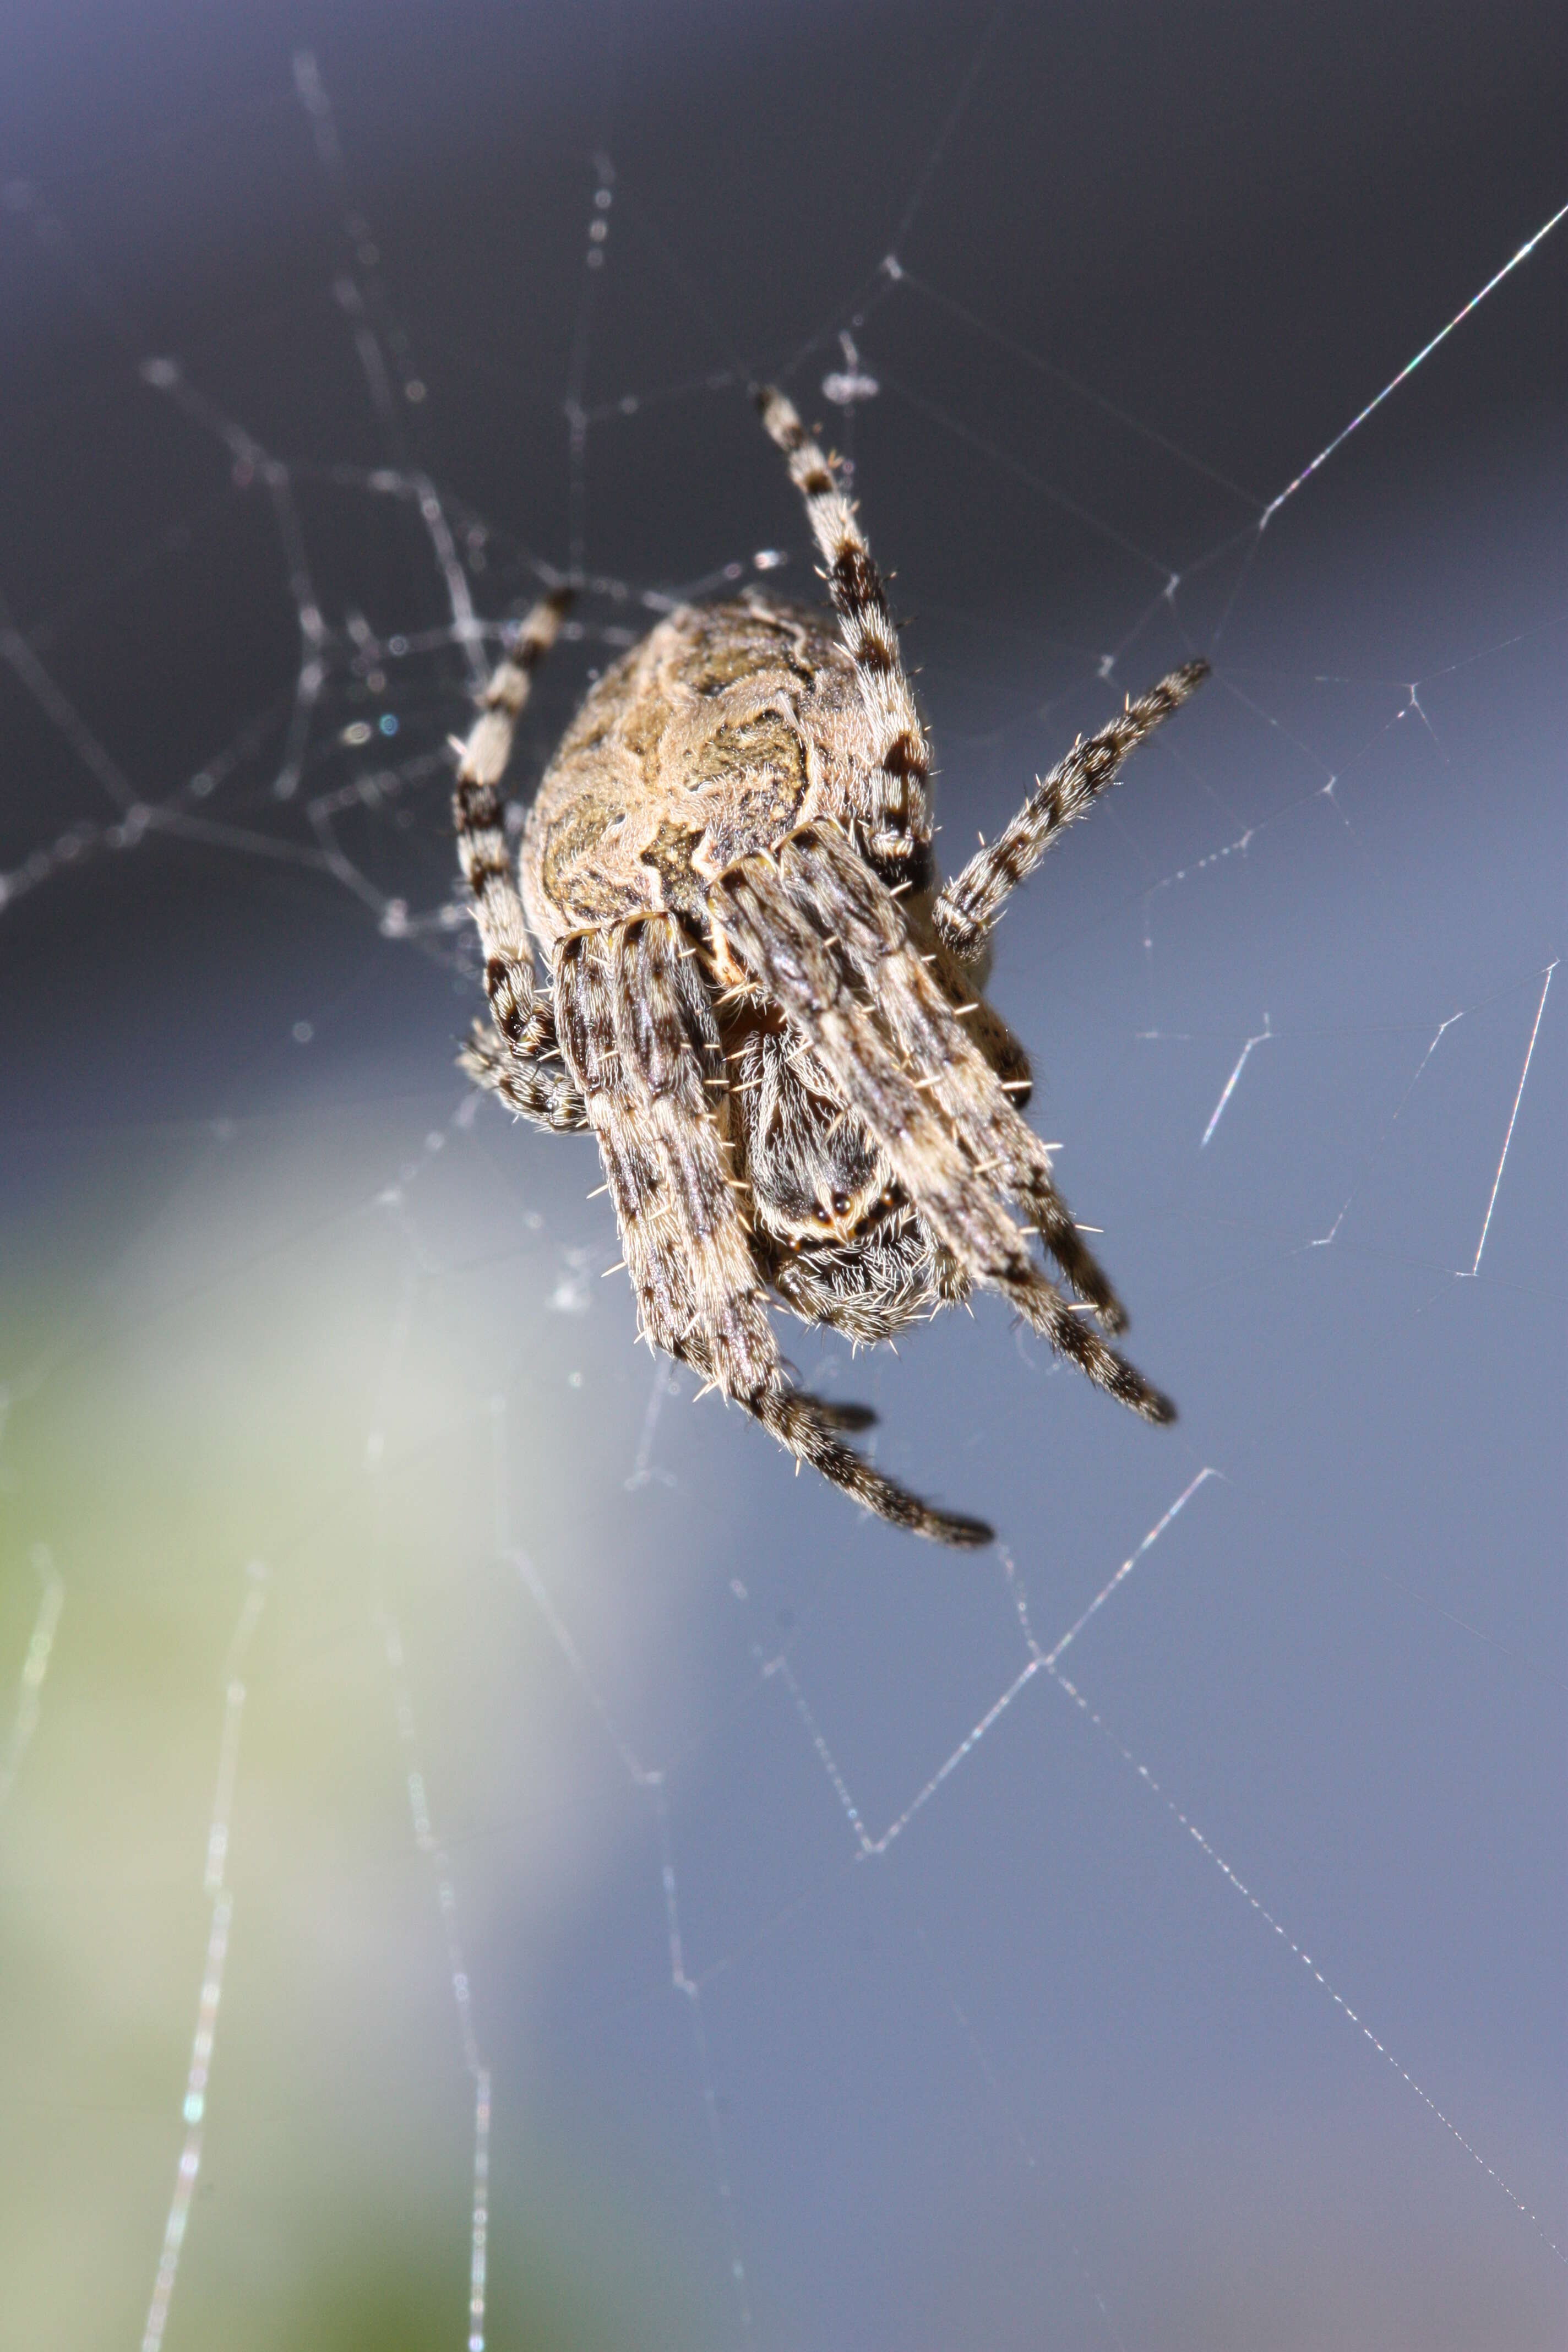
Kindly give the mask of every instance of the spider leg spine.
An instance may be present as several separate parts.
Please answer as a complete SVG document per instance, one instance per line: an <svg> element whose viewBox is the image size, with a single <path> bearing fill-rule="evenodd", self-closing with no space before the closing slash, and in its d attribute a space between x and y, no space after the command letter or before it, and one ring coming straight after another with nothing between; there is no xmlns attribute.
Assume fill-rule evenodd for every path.
<svg viewBox="0 0 1568 2352"><path fill-rule="evenodd" d="M839 487L829 461L804 427L793 404L780 389L768 385L755 395L764 428L786 457L791 478L805 499L808 520L820 554L844 646L859 673L864 703L876 729L875 781L867 816L873 853L901 857L930 841L930 748L900 656L896 631L881 578L852 505Z"/></svg>
<svg viewBox="0 0 1568 2352"><path fill-rule="evenodd" d="M779 879L748 861L720 878L709 894L711 915L771 992L810 1034L843 1096L882 1142L906 1191L973 1279L1000 1291L1097 1383L1152 1421L1172 1417L1170 1403L1075 1314L1032 1257L1016 1224L974 1179L973 1158L925 1098L933 1088L964 1138L994 1137L1001 1147L1005 1189L1037 1213L1053 1254L1108 1327L1121 1310L1055 1192L1038 1139L1023 1125L908 943L897 908L836 827L823 823L789 836L781 851ZM899 1047L918 1051L923 1076L911 1080ZM828 924L849 944L836 956L821 944ZM869 1000L852 983L870 980Z"/></svg>
<svg viewBox="0 0 1568 2352"><path fill-rule="evenodd" d="M497 1094L514 1112L554 1131L578 1130L588 1125L586 1108L573 1078L564 1068L544 1067L548 1056L523 1055L497 1031L476 1023L458 1058L460 1068L477 1084ZM542 1018L550 1019L552 1011L549 996L542 996L537 1005Z"/></svg>
<svg viewBox="0 0 1568 2352"><path fill-rule="evenodd" d="M706 989L677 955L672 919L659 915L618 930L575 934L557 961L556 1006L566 1062L579 1083L605 1165L641 1320L651 1343L691 1366L729 1401L733 1399L790 1451L881 1517L917 1534L963 1547L991 1539L981 1522L941 1512L897 1486L843 1443L831 1408L787 1390L752 1244L733 1198L727 1145L710 1112L689 1043L714 1055L721 1050Z"/></svg>
<svg viewBox="0 0 1568 2352"><path fill-rule="evenodd" d="M524 621L511 649L498 665L481 698L481 712L460 751L453 804L459 865L469 887L484 959L484 982L495 1030L511 1050L518 1066L518 1083L526 1095L531 1089L527 1071L546 1045L553 1045L547 999L540 1000L523 909L512 877L500 790L512 750L516 719L528 700L532 673L555 640L570 598L558 590L539 602ZM497 1085L481 1052L480 1082Z"/></svg>
<svg viewBox="0 0 1568 2352"><path fill-rule="evenodd" d="M1031 874L1062 829L1088 813L1097 794L1114 782L1125 759L1162 721L1179 709L1210 673L1210 665L1200 657L1171 672L1088 738L1079 738L1065 756L1035 787L1023 807L988 847L984 846L941 891L932 911L937 931L952 952L966 961L974 956L995 922L1009 892Z"/></svg>

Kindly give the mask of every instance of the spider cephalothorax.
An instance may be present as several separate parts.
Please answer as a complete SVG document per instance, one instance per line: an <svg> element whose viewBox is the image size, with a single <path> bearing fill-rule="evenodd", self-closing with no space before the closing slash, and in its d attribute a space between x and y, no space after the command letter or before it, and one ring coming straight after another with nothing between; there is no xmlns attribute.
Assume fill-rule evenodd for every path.
<svg viewBox="0 0 1568 2352"><path fill-rule="evenodd" d="M480 932L492 1024L476 1027L464 1066L517 1110L553 1129L591 1128L598 1141L645 1335L752 1414L787 1447L889 1520L952 1544L984 1542L988 1528L929 1506L891 1483L843 1442L871 1415L790 1390L768 1317L772 1302L871 1342L982 1287L996 1290L1093 1381L1152 1422L1173 1410L1101 1336L1123 1328L1124 1313L1054 1186L1047 1150L1019 1116L1030 1085L1024 1051L978 992L989 933L1005 898L1152 728L1181 704L1207 671L1200 660L1173 673L1066 756L997 839L944 887L932 862L929 751L876 566L831 467L780 392L766 391L759 405L804 497L832 595L833 617L752 592L736 602L676 610L594 686L552 761L524 826L518 895L507 851L500 787L532 671L555 637L568 597L548 596L529 616L490 684L458 769L455 807L460 857ZM1070 1305L1030 1248L1037 1235L1077 1301ZM551 966L540 984L530 933Z"/></svg>

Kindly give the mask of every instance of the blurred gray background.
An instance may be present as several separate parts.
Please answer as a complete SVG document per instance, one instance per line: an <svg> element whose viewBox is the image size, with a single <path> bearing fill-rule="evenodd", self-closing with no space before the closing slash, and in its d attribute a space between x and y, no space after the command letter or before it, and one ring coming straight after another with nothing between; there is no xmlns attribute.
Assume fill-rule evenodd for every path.
<svg viewBox="0 0 1568 2352"><path fill-rule="evenodd" d="M1266 508L1568 197L1561 10L884 7L104 6L14 19L0 110L0 1014L5 1025L0 1626L0 2339L8 2347L211 2346L951 2347L1549 2347L1563 2328L1563 879L1565 223L1258 530ZM949 1557L869 1523L641 1352L591 1146L513 1129L451 1066L478 992L452 891L445 751L480 659L552 569L593 581L524 725L522 794L591 675L676 596L755 574L816 595L804 522L743 389L777 373L850 461L935 732L951 865L1083 727L1196 647L1218 675L1014 905L991 991L1036 1057L1036 1118L1134 1315L1133 1353L1183 1408L1154 1433L1056 1370L993 1300L872 1358L788 1333L811 1383L877 1406L880 1461L999 1528L997 1551ZM1185 1503L1056 1664L1027 1680L1019 1600L1047 1652L1184 1494ZM490 2084L483 2320L471 2315L477 2068ZM219 1989L208 2082L189 2075L204 1975Z"/></svg>

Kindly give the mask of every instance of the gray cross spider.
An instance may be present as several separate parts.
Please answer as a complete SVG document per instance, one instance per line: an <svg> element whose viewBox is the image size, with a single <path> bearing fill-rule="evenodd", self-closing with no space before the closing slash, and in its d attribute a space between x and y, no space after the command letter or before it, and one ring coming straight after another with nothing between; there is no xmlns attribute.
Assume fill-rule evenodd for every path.
<svg viewBox="0 0 1568 2352"><path fill-rule="evenodd" d="M676 609L594 685L548 768L524 825L517 887L509 862L500 786L533 671L557 635L569 595L550 594L528 616L490 681L458 770L454 822L483 952L490 1025L476 1024L462 1066L517 1111L548 1128L595 1132L646 1338L752 1414L782 1444L892 1524L956 1546L987 1542L985 1524L939 1510L892 1483L843 1441L873 1415L790 1389L768 1315L771 1301L869 1343L985 1287L996 1291L1092 1381L1153 1423L1174 1410L1100 1335L1124 1328L1124 1312L1055 1187L1047 1149L1019 1116L1031 1085L1023 1048L981 994L991 929L1006 897L1150 731L1185 700L1208 670L1200 659L1173 672L1065 756L993 844L942 886L933 862L930 754L879 572L832 467L781 391L766 389L758 407L805 500L837 618L752 590L732 602ZM1079 1305L1070 1306L1030 1250L1037 1234ZM530 935L549 962L549 982L537 980Z"/></svg>

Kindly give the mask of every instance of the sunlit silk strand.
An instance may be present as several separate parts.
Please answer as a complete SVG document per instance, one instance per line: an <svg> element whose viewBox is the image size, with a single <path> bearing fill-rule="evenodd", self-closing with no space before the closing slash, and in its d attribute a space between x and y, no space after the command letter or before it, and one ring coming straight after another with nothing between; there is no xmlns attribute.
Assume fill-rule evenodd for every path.
<svg viewBox="0 0 1568 2352"><path fill-rule="evenodd" d="M142 2340L142 2352L161 2351L201 2161L208 2086L234 1906L233 1893L225 1883L240 1738L247 1690L238 1672L266 1601L266 1568L256 1561L247 1570L247 1589L227 1650L224 1671L225 1710L213 1806L207 1833L204 1888L213 1906L183 2110L185 2130Z"/></svg>
<svg viewBox="0 0 1568 2352"><path fill-rule="evenodd" d="M399 1623L389 1612L381 1612L380 1622L395 1718L405 1761L405 1782L415 1845L433 1867L465 2067L474 2084L474 2129L470 2235L468 2352L485 2352L489 2204L490 2141L492 2105L490 2069L480 2054L475 2028L471 1983L458 1934L457 1893L447 1857L436 1835L429 1809L428 1785L418 1751L417 1734ZM372 1440L372 1464L382 1461L380 1433Z"/></svg>
<svg viewBox="0 0 1568 2352"><path fill-rule="evenodd" d="M1517 268L1568 215L1567 204L1558 209L1431 339L1268 505L1258 520L1259 532L1266 528L1273 514L1331 457L1351 435L1381 406L1513 270Z"/></svg>

